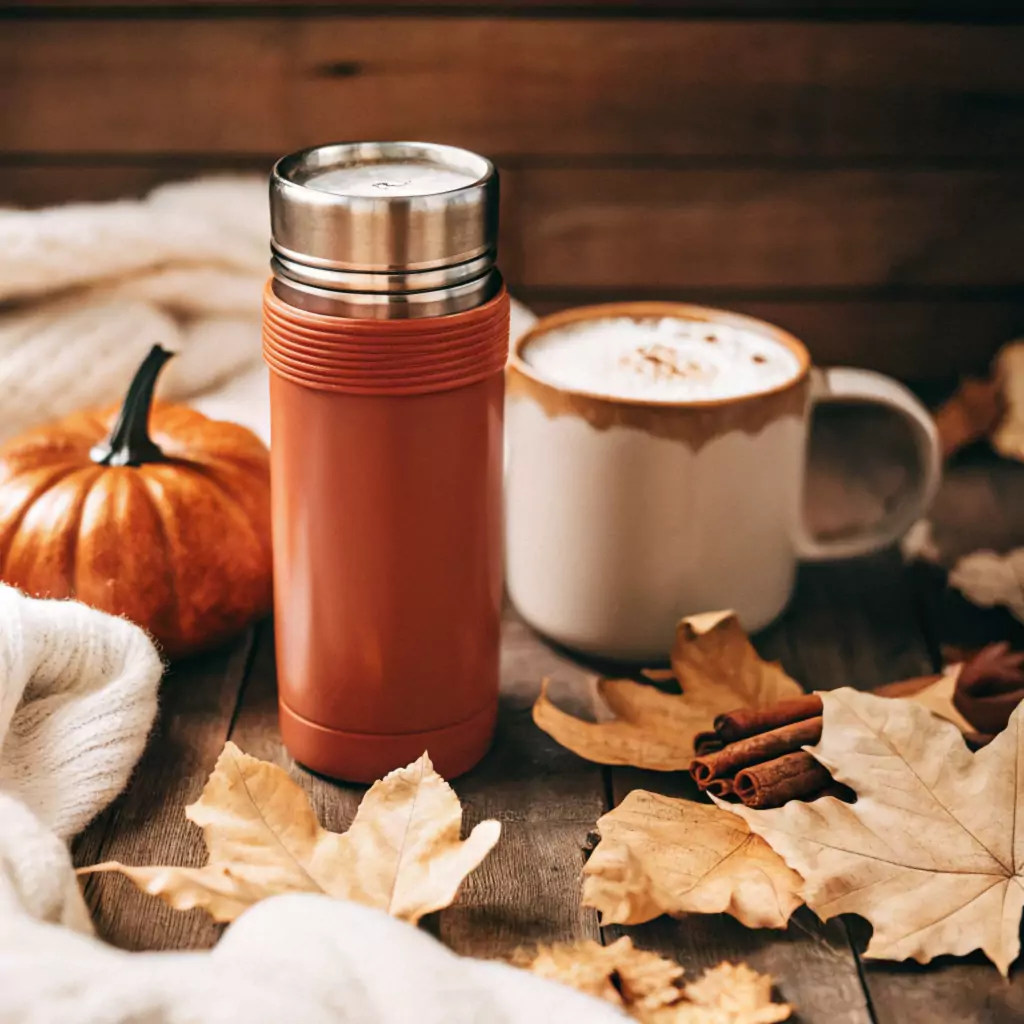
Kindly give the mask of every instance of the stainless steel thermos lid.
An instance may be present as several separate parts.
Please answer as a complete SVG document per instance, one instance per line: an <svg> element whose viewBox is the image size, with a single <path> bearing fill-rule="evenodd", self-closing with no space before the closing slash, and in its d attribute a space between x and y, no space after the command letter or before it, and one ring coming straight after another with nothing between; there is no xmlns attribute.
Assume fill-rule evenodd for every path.
<svg viewBox="0 0 1024 1024"><path fill-rule="evenodd" d="M389 296L388 305L408 306L398 295L419 294L422 310L389 315L422 315L467 305L458 295L472 295L472 305L494 289L487 283L496 258L499 192L497 171L488 159L455 147L419 142L351 142L314 147L282 158L274 167L270 184L273 267L276 280L286 283L289 300L299 293L322 304L339 292L363 307L379 304L371 296ZM448 291L457 293L437 309L428 294Z"/></svg>

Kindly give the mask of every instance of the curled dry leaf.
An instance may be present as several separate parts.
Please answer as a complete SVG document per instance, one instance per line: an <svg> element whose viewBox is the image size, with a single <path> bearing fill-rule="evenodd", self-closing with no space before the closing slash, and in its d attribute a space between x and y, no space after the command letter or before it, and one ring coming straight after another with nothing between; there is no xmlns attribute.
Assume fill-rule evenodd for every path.
<svg viewBox="0 0 1024 1024"><path fill-rule="evenodd" d="M992 376L986 379L970 378L964 380L951 397L936 410L935 417L943 457L948 457L961 448L983 437L988 437L996 451L1005 457L1024 461L1024 341L1016 341L1003 346L995 358Z"/></svg>
<svg viewBox="0 0 1024 1024"><path fill-rule="evenodd" d="M621 804L598 820L601 841L584 868L583 904L600 910L603 924L639 924L663 914L729 913L749 928L784 928L794 910L804 902L799 894L803 881L760 837L751 833L743 821L719 808L641 791L632 791Z"/></svg>
<svg viewBox="0 0 1024 1024"><path fill-rule="evenodd" d="M957 729L909 701L891 700L845 689L823 694L824 724L821 742L810 751L837 779L855 790L859 800L851 805L829 797L808 805L795 801L779 809L756 811L741 806L721 805L742 818L803 876L805 901L823 920L849 912L866 918L874 928L868 957L926 962L941 954L963 955L980 948L1005 975L1019 952L1019 930L1024 898L1024 786L1018 785L1019 766L1024 763L1024 709L1015 710L1005 731L979 752L971 754Z"/></svg>
<svg viewBox="0 0 1024 1024"><path fill-rule="evenodd" d="M687 770L694 754L694 737L712 727L716 715L742 707L757 707L801 695L802 689L777 664L766 662L759 657L732 612L715 612L684 618L679 624L672 653L673 674L683 693L667 693L652 686L625 680L601 680L597 692L614 717L610 721L588 722L560 710L550 700L545 686L532 711L538 726L567 748L585 758L602 764L627 765L662 771Z"/></svg>
<svg viewBox="0 0 1024 1024"><path fill-rule="evenodd" d="M1005 457L1024 461L1024 342L1018 341L1003 346L995 360L995 378L1001 390L1003 413L992 434L992 444L996 451Z"/></svg>
<svg viewBox="0 0 1024 1024"><path fill-rule="evenodd" d="M250 757L228 742L222 752L200 798L184 809L187 818L202 828L210 859L204 867L131 866L112 861L83 869L79 873L117 871L179 911L200 907L218 921L230 921L260 899L288 892L316 892L377 907L410 922L451 904L463 879L476 868L500 837L498 821L479 822L465 841L460 840L461 806L452 789L434 770L427 755L375 783L364 796L350 829L342 835L322 829L302 788L279 766Z"/></svg>
<svg viewBox="0 0 1024 1024"><path fill-rule="evenodd" d="M706 971L699 981L680 987L683 970L678 964L653 953L636 949L627 936L607 946L592 941L542 947L531 957L519 956L520 965L542 977L563 983L622 1008L632 1017L647 1024L771 1024L788 1019L792 1011L791 1006L772 1001L772 979L742 964L722 963Z"/></svg>
<svg viewBox="0 0 1024 1024"><path fill-rule="evenodd" d="M680 994L678 983L685 972L679 965L654 953L635 949L629 937L622 937L607 947L595 941L539 947L531 957L521 953L516 962L538 976L568 985L584 993L624 1008L648 1011L678 1001Z"/></svg>
<svg viewBox="0 0 1024 1024"><path fill-rule="evenodd" d="M998 425L1003 412L1002 390L997 380L968 378L961 382L955 393L935 411L934 416L943 457L947 458L961 448L989 435Z"/></svg>

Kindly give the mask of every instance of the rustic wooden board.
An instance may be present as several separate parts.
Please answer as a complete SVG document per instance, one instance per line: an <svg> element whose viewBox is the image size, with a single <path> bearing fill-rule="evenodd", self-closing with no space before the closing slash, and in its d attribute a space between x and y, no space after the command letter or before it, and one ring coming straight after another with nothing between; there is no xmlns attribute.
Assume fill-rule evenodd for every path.
<svg viewBox="0 0 1024 1024"><path fill-rule="evenodd" d="M596 10L603 14L637 15L646 14L713 16L731 14L754 16L811 16L817 18L860 16L887 19L913 18L922 20L1015 21L1015 14L1001 0L830 0L825 6L818 0L428 0L389 0L372 6L367 0L299 0L291 5L291 11L335 9L341 11L416 11L431 16L447 11L492 11L512 14L525 9L532 15L578 13L584 17ZM41 8L80 13L113 8L138 12L180 10L191 12L232 9L282 8L282 0L181 0L172 7L168 0L94 0L86 6L79 0L39 0L29 3L10 1L7 9L19 13L37 13Z"/></svg>
<svg viewBox="0 0 1024 1024"><path fill-rule="evenodd" d="M159 717L145 752L125 793L76 840L73 852L76 867L113 859L132 864L172 864L197 866L206 860L200 830L186 820L182 808L198 797L229 733L232 714L251 658L253 642L250 632L228 651L187 662L171 670L162 681ZM125 949L179 949L213 946L222 930L199 910L181 913L140 892L127 879L115 874L100 874L87 878L84 892L100 936Z"/></svg>
<svg viewBox="0 0 1024 1024"><path fill-rule="evenodd" d="M453 784L465 807L466 827L486 817L502 821L502 839L480 868L467 881L455 906L440 913L440 937L458 953L486 957L508 957L520 948L540 943L598 937L596 913L580 907L581 877L587 836L606 807L603 775L600 767L583 762L534 727L530 711L542 678L550 675L570 684L582 681L586 671L543 644L510 610L503 630L502 693L498 730L494 746L479 767Z"/></svg>
<svg viewBox="0 0 1024 1024"><path fill-rule="evenodd" d="M87 153L280 153L332 138L426 137L500 155L773 159L1016 159L1024 155L1024 26L718 19L448 17L443 20L395 16L64 18L9 17L0 33L2 147L6 152Z"/></svg>
<svg viewBox="0 0 1024 1024"><path fill-rule="evenodd" d="M841 304L856 289L960 288L971 297L1019 300L1024 292L1024 171L792 170L544 169L512 160L502 167L506 195L503 211L502 264L510 281L524 288L571 294L574 289L641 294L682 292L751 293L754 301L768 291L825 292ZM153 185L207 169L226 169L212 156L185 165L173 160L109 166L0 161L0 203L19 205L140 194ZM269 173L270 160L251 159L242 164L253 173Z"/></svg>
<svg viewBox="0 0 1024 1024"><path fill-rule="evenodd" d="M510 173L510 219L521 248L519 265L513 252L510 275L525 286L630 288L841 289L878 286L1018 286L1024 282L1024 188L1017 172L870 170L634 170L540 169Z"/></svg>

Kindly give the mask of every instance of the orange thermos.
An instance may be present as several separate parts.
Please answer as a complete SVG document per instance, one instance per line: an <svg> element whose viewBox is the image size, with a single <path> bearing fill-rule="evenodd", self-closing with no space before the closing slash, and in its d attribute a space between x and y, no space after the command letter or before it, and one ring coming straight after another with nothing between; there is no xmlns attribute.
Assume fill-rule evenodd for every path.
<svg viewBox="0 0 1024 1024"><path fill-rule="evenodd" d="M457 148L423 143L352 143L318 147L285 157L274 168L270 187L273 276L265 291L263 337L270 377L276 638L281 729L284 742L297 761L320 773L352 781L371 781L428 751L437 769L448 778L472 768L489 746L496 716L502 576L502 472L503 372L508 346L508 298L496 266L498 175L488 160Z"/></svg>

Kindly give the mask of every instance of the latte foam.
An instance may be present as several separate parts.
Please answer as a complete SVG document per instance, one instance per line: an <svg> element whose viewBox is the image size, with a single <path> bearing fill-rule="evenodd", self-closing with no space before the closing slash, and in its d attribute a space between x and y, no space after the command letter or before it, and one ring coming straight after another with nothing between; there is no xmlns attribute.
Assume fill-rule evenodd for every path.
<svg viewBox="0 0 1024 1024"><path fill-rule="evenodd" d="M794 379L801 369L800 359L789 348L757 332L725 324L672 317L634 319L622 317L578 322L532 338L521 353L525 362L550 384L612 398L688 402L732 398L769 391Z"/></svg>

